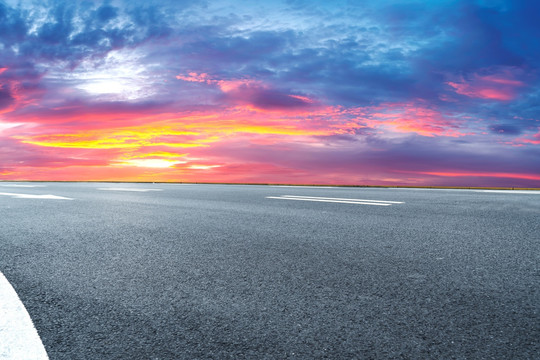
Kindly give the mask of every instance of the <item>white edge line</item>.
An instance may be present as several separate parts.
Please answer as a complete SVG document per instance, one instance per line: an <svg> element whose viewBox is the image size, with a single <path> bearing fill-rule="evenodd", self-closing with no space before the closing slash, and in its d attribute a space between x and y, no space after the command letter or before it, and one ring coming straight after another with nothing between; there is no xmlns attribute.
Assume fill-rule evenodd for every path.
<svg viewBox="0 0 540 360"><path fill-rule="evenodd" d="M309 201L319 202L340 203L352 204L371 205L385 206L389 206L392 204L368 202L352 201L335 200L323 199L304 198L282 197L277 197L269 196L265 198L274 199L288 200Z"/></svg>
<svg viewBox="0 0 540 360"><path fill-rule="evenodd" d="M4 275L0 271L0 359L7 360L47 360L48 356L39 335L32 322L30 316L18 296L16 292Z"/></svg>
<svg viewBox="0 0 540 360"><path fill-rule="evenodd" d="M355 201L374 202L378 203L399 204L403 204L404 202L393 201L375 200L360 199L340 198L320 197L311 196L307 196L287 195L282 195L283 197L298 198L322 199L334 200Z"/></svg>

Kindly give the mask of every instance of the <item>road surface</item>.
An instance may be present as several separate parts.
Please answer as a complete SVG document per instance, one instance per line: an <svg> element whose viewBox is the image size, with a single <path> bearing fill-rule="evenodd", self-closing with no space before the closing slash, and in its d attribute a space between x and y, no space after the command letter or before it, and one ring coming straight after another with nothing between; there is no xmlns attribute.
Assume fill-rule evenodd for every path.
<svg viewBox="0 0 540 360"><path fill-rule="evenodd" d="M28 312L50 359L348 359L357 358L534 359L540 355L540 192L358 188L287 187L224 185L81 183L0 183L0 268Z"/></svg>

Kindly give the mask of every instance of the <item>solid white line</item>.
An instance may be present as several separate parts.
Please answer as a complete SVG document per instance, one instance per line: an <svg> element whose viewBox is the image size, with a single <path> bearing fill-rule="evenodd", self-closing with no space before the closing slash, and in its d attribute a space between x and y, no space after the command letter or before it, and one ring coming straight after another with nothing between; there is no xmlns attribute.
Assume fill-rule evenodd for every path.
<svg viewBox="0 0 540 360"><path fill-rule="evenodd" d="M73 200L73 198L70 198L59 196L49 194L45 195L33 194L8 193L0 193L0 196L11 196L12 198L29 199L36 199L57 200Z"/></svg>
<svg viewBox="0 0 540 360"><path fill-rule="evenodd" d="M4 275L0 271L0 359L5 360L47 360L48 356L37 332L27 311L13 288Z"/></svg>
<svg viewBox="0 0 540 360"><path fill-rule="evenodd" d="M367 202L353 201L336 200L324 199L309 198L293 197L277 197L269 196L265 198L272 199L291 200L320 202L337 203L355 204L366 205L390 206L392 204L384 203Z"/></svg>
<svg viewBox="0 0 540 360"><path fill-rule="evenodd" d="M402 204L403 202L394 201L374 200L361 199L341 198L320 197L311 196L307 196L287 195L282 195L283 197L300 198L320 199L335 200L353 201L372 202L378 203L397 204Z"/></svg>
<svg viewBox="0 0 540 360"><path fill-rule="evenodd" d="M98 188L98 190L111 191L127 191L140 192L157 191L161 191L164 189L150 189L132 188Z"/></svg>
<svg viewBox="0 0 540 360"><path fill-rule="evenodd" d="M9 187L21 187L30 188L41 187L45 187L45 185L32 185L14 184L0 184L0 186Z"/></svg>

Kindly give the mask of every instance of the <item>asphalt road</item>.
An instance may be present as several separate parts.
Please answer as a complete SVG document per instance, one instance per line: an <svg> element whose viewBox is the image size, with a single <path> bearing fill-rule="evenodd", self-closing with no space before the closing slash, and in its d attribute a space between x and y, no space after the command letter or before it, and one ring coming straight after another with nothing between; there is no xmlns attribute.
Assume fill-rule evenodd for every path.
<svg viewBox="0 0 540 360"><path fill-rule="evenodd" d="M0 183L0 271L9 280L27 309L51 359L351 359L355 358L462 359L532 359L540 357L540 193L358 188L311 188L254 186L157 184L31 183L40 187L17 187L15 183ZM394 201L382 206L321 198ZM72 198L24 198L26 193ZM153 191L124 191L128 188L157 190ZM290 196L311 196L302 200Z"/></svg>

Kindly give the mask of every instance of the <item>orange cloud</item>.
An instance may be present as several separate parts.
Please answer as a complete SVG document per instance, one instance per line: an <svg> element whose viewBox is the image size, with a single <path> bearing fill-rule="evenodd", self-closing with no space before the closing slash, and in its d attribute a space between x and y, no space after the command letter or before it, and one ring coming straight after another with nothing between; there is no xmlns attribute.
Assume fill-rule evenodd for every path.
<svg viewBox="0 0 540 360"><path fill-rule="evenodd" d="M461 118L453 114L445 113L420 101L404 103L386 103L378 106L350 107L314 105L310 107L261 109L247 104L237 104L229 107L200 109L195 111L152 113L131 111L100 114L101 109L93 109L84 114L68 111L66 116L60 117L53 112L50 117L16 132L10 137L27 146L35 153L56 153L62 161L41 167L37 161L22 167L15 165L1 169L12 173L6 177L22 179L77 180L181 181L270 182L309 182L314 173L297 168L282 157L293 152L318 151L328 147L351 146L351 140L360 138L365 135L391 138L405 134L416 134L427 137L446 136L456 137L466 135L461 129ZM352 178L352 173L341 174L329 172L315 182L339 183L344 176L352 182L362 183L393 180L371 172L372 179L363 175ZM261 154L262 149L272 149L269 153ZM262 157L269 163L258 163ZM309 98L305 97L298 100L309 102ZM340 143L332 143L333 139L338 139Z"/></svg>
<svg viewBox="0 0 540 360"><path fill-rule="evenodd" d="M102 128L94 128L96 123L88 123L91 128L84 130L85 123L73 126L77 131L70 131L69 125L60 124L54 127L48 127L49 132L57 128L57 133L42 134L40 126L26 128L27 134L11 137L23 144L54 149L77 149L82 155L70 157L59 166L64 167L80 162L81 156L91 156L95 159L100 159L110 167L162 169L179 175L179 171L184 175L189 172L207 172L223 165L214 161L208 162L204 157L196 156L196 149L209 148L211 154L214 144L245 139L246 144L273 144L287 142L314 144L318 142L314 137L327 136L351 132L360 126L347 112L337 108L322 108L306 117L305 111L298 114L254 111L246 107L235 107L221 112L162 114L151 116L143 116L144 121L135 117L131 121L140 125L117 127L110 127L116 122L97 122ZM185 152L179 153L175 149L187 149L195 153L194 157Z"/></svg>
<svg viewBox="0 0 540 360"><path fill-rule="evenodd" d="M248 106L237 106L219 111L207 111L136 116L130 113L130 121L136 125L111 127L116 124L127 124L127 121L101 121L77 123L83 116L75 114L64 119L67 123L47 127L48 134L41 133L41 127L29 127L26 134L13 137L22 143L40 147L86 151L83 157L92 152L93 158L114 167L163 169L163 171L181 171L183 176L190 171L209 172L223 169L224 164L214 161L221 158L217 154L212 162L205 162L205 156L214 155L213 148L222 144L244 141L247 146L272 146L290 143L301 144L310 148L324 146L322 138L349 134L355 137L359 129L370 128L390 130L395 133L414 133L424 136L461 136L458 121L433 109L413 103L397 103L371 107L346 108L329 106L323 107L266 111ZM74 127L78 131L70 131L69 123L75 123ZM189 152L178 153L177 149L189 149ZM203 149L207 149L204 156L197 156ZM79 158L74 158L72 163L77 163ZM108 115L107 119L117 115Z"/></svg>
<svg viewBox="0 0 540 360"><path fill-rule="evenodd" d="M181 147L194 147L205 146L209 143L219 141L226 137L241 134L300 136L306 137L330 135L344 132L343 127L357 127L355 123L349 121L339 128L337 124L312 123L301 117L279 116L282 114L254 112L246 108L237 107L221 113L195 114L163 114L153 117L145 117L145 125L121 127L116 128L106 127L99 129L80 130L73 133L26 135L14 137L24 143L49 147L100 149L133 149L151 146L160 146L176 148ZM326 116L330 114L323 108L320 113L315 113L311 115ZM132 122L140 122L137 118Z"/></svg>

